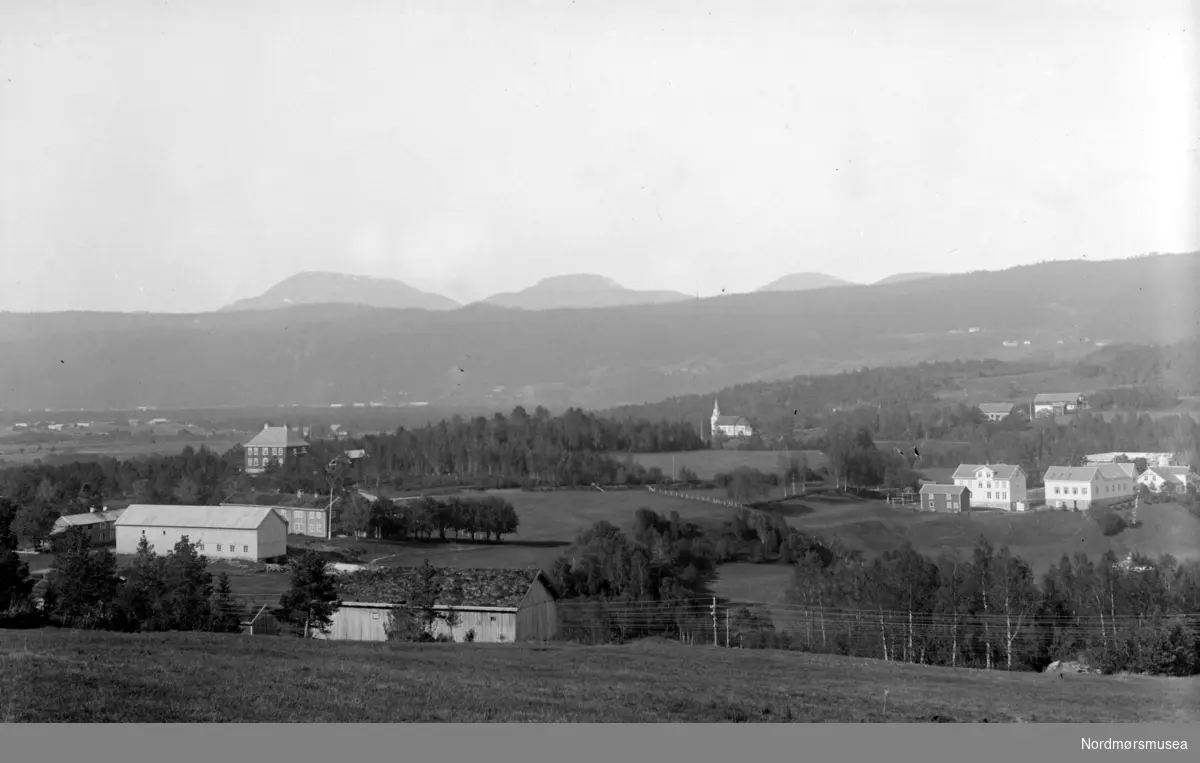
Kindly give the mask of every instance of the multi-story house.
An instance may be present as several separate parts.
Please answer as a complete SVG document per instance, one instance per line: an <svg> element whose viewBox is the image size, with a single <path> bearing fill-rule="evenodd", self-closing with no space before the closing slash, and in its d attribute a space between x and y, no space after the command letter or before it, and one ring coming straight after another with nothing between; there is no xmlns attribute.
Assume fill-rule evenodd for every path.
<svg viewBox="0 0 1200 763"><path fill-rule="evenodd" d="M1043 479L1045 486L1045 502L1048 507L1080 510L1127 501L1133 497L1135 489L1135 470L1133 464L1115 463L1075 467L1056 466L1048 468Z"/></svg>
<svg viewBox="0 0 1200 763"><path fill-rule="evenodd" d="M265 424L263 430L245 445L245 471L250 474L262 473L273 462L280 466L291 458L304 455L308 452L309 442L286 426L272 427Z"/></svg>
<svg viewBox="0 0 1200 763"><path fill-rule="evenodd" d="M1027 477L1020 466L1001 464L962 464L956 470L952 478L955 485L968 487L970 494L970 505L975 508L996 508L1008 511L1023 510L1027 507Z"/></svg>

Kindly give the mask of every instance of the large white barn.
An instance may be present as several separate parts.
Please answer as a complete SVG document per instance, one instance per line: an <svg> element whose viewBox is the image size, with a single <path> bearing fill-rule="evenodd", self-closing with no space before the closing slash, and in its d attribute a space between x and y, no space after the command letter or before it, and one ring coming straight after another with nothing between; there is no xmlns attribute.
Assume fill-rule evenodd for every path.
<svg viewBox="0 0 1200 763"><path fill-rule="evenodd" d="M288 523L270 506L207 506L135 504L128 507L116 522L116 554L134 554L144 534L156 554L167 554L185 534L189 541L198 545L198 551L211 559L234 559L261 560L286 555Z"/></svg>

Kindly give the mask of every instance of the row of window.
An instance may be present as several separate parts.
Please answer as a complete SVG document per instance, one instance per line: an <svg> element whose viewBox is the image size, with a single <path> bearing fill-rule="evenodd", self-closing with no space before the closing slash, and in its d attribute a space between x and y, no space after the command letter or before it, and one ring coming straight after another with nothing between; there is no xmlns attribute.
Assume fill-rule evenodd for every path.
<svg viewBox="0 0 1200 763"><path fill-rule="evenodd" d="M236 553L236 544L227 544L230 553ZM219 544L215 544L215 552L222 552L223 548L223 544L217 543ZM197 547L199 551L205 551L205 544L198 542ZM249 553L249 549L248 545L242 545L243 553Z"/></svg>
<svg viewBox="0 0 1200 763"><path fill-rule="evenodd" d="M1054 494L1059 495L1082 495L1087 496L1089 493L1088 486L1077 487L1054 486ZM1124 489L1127 485L1119 484L1103 484L1103 490L1098 490L1095 492L1114 493L1129 492Z"/></svg>
<svg viewBox="0 0 1200 763"><path fill-rule="evenodd" d="M265 467L272 461L279 461L275 458L262 458L261 460L258 458L252 457L248 459L250 467L254 467L261 466Z"/></svg>
<svg viewBox="0 0 1200 763"><path fill-rule="evenodd" d="M283 448L277 447L270 448L266 447L251 447L247 449L249 455L254 456L283 455Z"/></svg>

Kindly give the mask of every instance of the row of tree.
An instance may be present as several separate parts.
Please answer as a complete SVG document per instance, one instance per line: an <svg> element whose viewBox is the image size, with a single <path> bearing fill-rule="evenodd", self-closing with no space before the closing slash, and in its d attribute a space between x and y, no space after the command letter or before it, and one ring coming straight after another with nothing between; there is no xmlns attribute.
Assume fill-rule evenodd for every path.
<svg viewBox="0 0 1200 763"><path fill-rule="evenodd" d="M1098 669L1192 676L1200 671L1200 640L1195 613L1200 605L1200 564L1163 556L1156 560L1135 556L1122 561L1110 550L1095 562L1082 553L1064 557L1038 581L1029 564L1005 547L997 550L982 537L968 559L949 554L931 560L907 544L868 560L843 549L831 562L808 555L796 565L787 614L802 649L933 665L1040 670L1053 661L1082 659Z"/></svg>
<svg viewBox="0 0 1200 763"><path fill-rule="evenodd" d="M498 496L467 498L456 496L437 498L428 496L412 501L395 502L385 498L371 501L356 494L350 497L341 515L342 526L349 531L395 540L447 540L450 532L456 541L465 536L473 541L482 536L483 540L499 542L504 536L515 534L519 526L519 516L511 503Z"/></svg>

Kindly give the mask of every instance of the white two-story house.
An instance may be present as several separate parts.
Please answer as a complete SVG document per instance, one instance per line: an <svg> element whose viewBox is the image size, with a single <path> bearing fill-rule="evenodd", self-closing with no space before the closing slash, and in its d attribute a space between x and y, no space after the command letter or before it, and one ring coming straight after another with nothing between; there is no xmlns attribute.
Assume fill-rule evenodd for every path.
<svg viewBox="0 0 1200 763"><path fill-rule="evenodd" d="M974 508L996 508L1009 511L1024 510L1027 506L1027 477L1020 466L1003 464L961 464L952 477L955 485L964 486L970 490L970 505Z"/></svg>
<svg viewBox="0 0 1200 763"><path fill-rule="evenodd" d="M1047 507L1085 510L1097 506L1102 506L1130 499L1135 492L1135 470L1133 464L1123 463L1114 463L1076 467L1051 466L1044 475L1045 499Z"/></svg>

